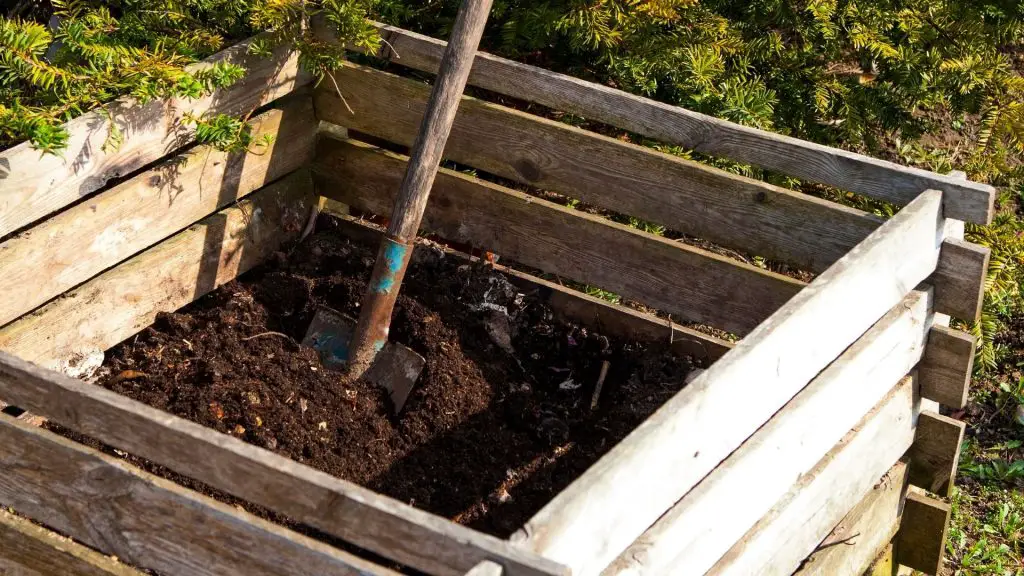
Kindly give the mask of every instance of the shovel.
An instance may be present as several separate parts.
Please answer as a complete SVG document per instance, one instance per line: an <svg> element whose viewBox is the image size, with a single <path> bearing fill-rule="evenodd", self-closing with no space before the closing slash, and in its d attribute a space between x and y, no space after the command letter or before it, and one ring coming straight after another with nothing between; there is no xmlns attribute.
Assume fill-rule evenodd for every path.
<svg viewBox="0 0 1024 576"><path fill-rule="evenodd" d="M424 358L403 345L387 341L393 309L413 250L414 243L451 128L468 78L493 0L465 0L460 7L417 137L413 145L407 170L395 203L390 224L381 244L357 322L328 309L319 309L302 343L319 350L326 364L343 364L351 377L366 379L386 389L391 396L396 414L400 412L425 363Z"/></svg>

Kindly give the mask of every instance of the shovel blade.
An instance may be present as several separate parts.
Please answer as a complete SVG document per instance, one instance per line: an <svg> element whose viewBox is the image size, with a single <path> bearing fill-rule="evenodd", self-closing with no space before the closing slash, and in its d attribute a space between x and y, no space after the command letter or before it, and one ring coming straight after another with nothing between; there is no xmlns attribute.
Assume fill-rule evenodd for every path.
<svg viewBox="0 0 1024 576"><path fill-rule="evenodd" d="M425 358L403 345L389 341L377 355L372 366L364 375L367 380L385 389L389 394L396 414L401 411L425 364ZM327 308L319 308L301 344L314 348L318 351L324 364L329 367L336 368L345 364L349 354L349 344L356 324L355 320Z"/></svg>

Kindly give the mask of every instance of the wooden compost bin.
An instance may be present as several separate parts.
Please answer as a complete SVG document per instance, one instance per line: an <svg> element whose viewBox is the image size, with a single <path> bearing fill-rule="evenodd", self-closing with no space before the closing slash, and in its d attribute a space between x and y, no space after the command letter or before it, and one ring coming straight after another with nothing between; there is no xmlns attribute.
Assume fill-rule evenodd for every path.
<svg viewBox="0 0 1024 576"><path fill-rule="evenodd" d="M992 219L994 189L956 176L930 173L733 124L556 73L480 53L469 83L487 91L580 116L658 141L746 163L906 206L886 222L870 214L478 99L464 98L445 156L450 160L510 181L564 194L607 210L634 216L742 253L755 254L818 274L810 284L457 172L441 170L424 222L427 230L450 241L490 250L508 261L620 294L680 318L741 335L738 345L508 269L521 286L545 293L549 305L567 318L633 339L664 340L711 366L540 511L509 542L483 534L68 376L151 323L158 311L174 311L255 265L284 243L299 238L319 206L318 193L364 212L388 215L407 158L320 127L323 121L403 147L412 143L429 91L428 83L349 63L331 81L312 91L290 52L265 60L247 56L245 43L214 57L245 64L250 72L245 82L201 101L115 104L114 114L90 113L70 123L70 147L62 156L42 156L24 144L0 153L0 399L28 413L0 416L0 503L18 514L0 510L0 574L138 574L130 565L170 574L390 574L382 558L431 574L860 574L879 556L935 575L941 565L952 483L964 425L937 412L965 404L974 350L974 338L949 328L949 319L978 319L988 250L963 241L963 221L984 224ZM254 517L38 427L44 418L300 522L376 555L365 559ZM254 124L276 140L263 154L227 154L202 146L181 150L191 139L183 113L246 112L268 104ZM383 26L393 62L428 73L436 70L444 42ZM125 135L119 149L104 147L112 117ZM344 227L364 239L379 232L351 219Z"/></svg>

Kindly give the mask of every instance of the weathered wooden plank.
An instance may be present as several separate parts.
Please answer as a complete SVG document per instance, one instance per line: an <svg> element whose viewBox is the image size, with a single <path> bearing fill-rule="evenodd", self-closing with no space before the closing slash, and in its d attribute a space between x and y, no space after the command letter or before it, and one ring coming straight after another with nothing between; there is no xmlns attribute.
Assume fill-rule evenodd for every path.
<svg viewBox="0 0 1024 576"><path fill-rule="evenodd" d="M310 162L312 158L317 127L308 97L290 99L279 109L269 111L254 120L254 134L275 136L274 142L253 153L225 153L208 146L201 146L166 161L49 219L0 244L0 290L5 296L0 303L0 322L1 326L204 217Z"/></svg>
<svg viewBox="0 0 1024 576"><path fill-rule="evenodd" d="M177 235L127 261L0 330L0 349L51 368L61 369L92 353L105 350L150 325L158 312L178 309L262 261L286 240L297 237L315 201L308 172L301 170L252 195L237 205L209 217Z"/></svg>
<svg viewBox="0 0 1024 576"><path fill-rule="evenodd" d="M597 329L602 334L641 341L669 343L674 353L690 357L708 366L734 347L733 343L621 305L617 305L544 279L498 264L492 264L496 270L507 275L510 281L525 292L533 292L558 315L566 320ZM344 234L358 241L370 244L379 242L382 231L367 222L331 212L337 217ZM469 261L471 256L446 247L444 253Z"/></svg>
<svg viewBox="0 0 1024 576"><path fill-rule="evenodd" d="M270 58L249 54L250 39L224 50L194 67L210 66L216 61L240 65L248 71L245 78L229 88L199 99L156 100L143 105L128 97L115 101L102 110L87 113L66 124L69 135L68 147L59 155L42 154L25 142L0 153L0 238L100 189L109 181L131 173L192 142L195 129L183 121L185 114L247 113L284 95L309 82L309 77L299 67L297 54L283 47ZM113 125L120 131L122 141L117 148L105 145Z"/></svg>
<svg viewBox="0 0 1024 576"><path fill-rule="evenodd" d="M960 239L948 238L944 244L933 282L936 290L936 300L944 303L944 311L954 317L970 322L976 322L980 318L984 297L984 285L990 258L990 248L963 241L962 234Z"/></svg>
<svg viewBox="0 0 1024 576"><path fill-rule="evenodd" d="M797 576L833 576L843 574L862 574L874 560L879 550L888 545L898 531L903 498L906 489L907 463L897 462L852 510L841 520L796 573ZM850 466L859 466L851 461Z"/></svg>
<svg viewBox="0 0 1024 576"><path fill-rule="evenodd" d="M613 88L479 52L469 79L471 85L592 119L658 140L701 152L728 158L899 204L909 204L923 189L943 190L946 216L988 225L994 212L995 189L990 186L900 165L770 132L742 126L692 111L627 93ZM436 73L445 42L387 25L378 25L386 40L379 55L403 65Z"/></svg>
<svg viewBox="0 0 1024 576"><path fill-rule="evenodd" d="M701 164L477 99L464 96L444 154L445 158L510 179L561 193L601 207L652 222L738 250L789 263L814 272L822 272L877 227L882 219L847 207L729 173ZM428 84L348 63L333 74L342 88L344 103L333 88L323 87L314 93L318 118L406 146L412 144L431 89Z"/></svg>
<svg viewBox="0 0 1024 576"><path fill-rule="evenodd" d="M697 163L466 96L462 101L444 157L502 177L562 193L606 209L634 216L731 248L789 263L812 272L822 272L879 226L881 219L851 208L728 173ZM411 145L423 114L430 85L349 63L334 74L344 93L344 103L333 88L323 87L315 93L317 115L322 119L399 144ZM960 317L978 303L988 256L986 248L960 242L943 248L938 269L930 281L936 288L936 309Z"/></svg>
<svg viewBox="0 0 1024 576"><path fill-rule="evenodd" d="M901 523L896 544L897 559L900 564L929 575L937 575L941 573L951 509L949 504L912 490L906 496Z"/></svg>
<svg viewBox="0 0 1024 576"><path fill-rule="evenodd" d="M284 574L319 576L330 574L361 576L368 574L390 575L396 573L268 522L131 467L124 462L2 414L0 419L0 500L26 514L86 544L132 564L173 575Z"/></svg>
<svg viewBox="0 0 1024 576"><path fill-rule="evenodd" d="M6 511L0 506L0 574L7 576L50 576L58 574L65 576L143 576L139 572L111 558L98 553L40 526Z"/></svg>
<svg viewBox="0 0 1024 576"><path fill-rule="evenodd" d="M897 576L898 566L895 562L895 552L894 547L890 542L883 550L880 555L876 558L867 571L863 573L863 576Z"/></svg>
<svg viewBox="0 0 1024 576"><path fill-rule="evenodd" d="M379 554L431 574L449 575L462 574L484 559L502 562L510 576L564 575L564 569L556 563L512 547L509 543L474 531L380 495L252 445L134 401L106 389L52 372L0 351L0 397L72 429L149 460L251 502L263 506ZM308 562L294 570L318 574L316 567ZM6 496L0 480L0 502ZM26 513L35 516L33 509L23 508ZM118 553L123 559L135 558Z"/></svg>
<svg viewBox="0 0 1024 576"><path fill-rule="evenodd" d="M835 358L935 269L943 231L941 192L927 191L882 226L741 341L736 347L680 392L532 518L514 538L523 546L570 565L575 575L599 572L774 414Z"/></svg>
<svg viewBox="0 0 1024 576"><path fill-rule="evenodd" d="M921 375L922 396L940 403L950 408L959 409L966 405L972 376L976 345L976 338L972 335L944 326L933 326L929 336L929 342L919 370Z"/></svg>
<svg viewBox="0 0 1024 576"><path fill-rule="evenodd" d="M625 550L609 567L608 574L622 573L656 575L669 573L673 566L684 566L695 575L707 572L768 513L809 472L892 391L921 358L926 339L930 308L930 293L913 292L891 310L784 407ZM892 439L885 437L879 444L892 444L899 436L899 427L891 426ZM796 566L780 567L777 559L771 563L779 568L779 573L790 573ZM910 421L912 409L897 415ZM800 531L802 522L790 526L792 533ZM860 472L847 470L852 477ZM732 572L741 575L747 568ZM829 504L843 506L843 501ZM888 467L893 461L880 463Z"/></svg>
<svg viewBox="0 0 1024 576"><path fill-rule="evenodd" d="M923 412L920 417L914 443L908 455L910 460L910 483L944 497L950 497L957 470L960 454L960 450L966 427L965 423L933 412Z"/></svg>
<svg viewBox="0 0 1024 576"><path fill-rule="evenodd" d="M424 228L450 240L486 248L506 259L608 290L650 305L684 319L709 324L731 332L746 333L805 286L798 281L592 215L444 169L438 174L424 221ZM322 194L365 211L388 216L405 167L406 158L351 141L340 141L325 137L319 143L315 170Z"/></svg>

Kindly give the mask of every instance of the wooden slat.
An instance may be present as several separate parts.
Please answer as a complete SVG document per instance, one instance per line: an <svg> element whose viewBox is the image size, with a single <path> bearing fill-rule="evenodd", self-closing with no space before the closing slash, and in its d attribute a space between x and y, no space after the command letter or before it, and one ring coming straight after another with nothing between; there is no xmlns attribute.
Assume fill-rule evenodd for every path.
<svg viewBox="0 0 1024 576"><path fill-rule="evenodd" d="M0 508L0 574L8 576L50 576L58 574L64 576L142 576L140 572L128 567L114 559L100 554L25 519L14 515Z"/></svg>
<svg viewBox="0 0 1024 576"><path fill-rule="evenodd" d="M941 192L927 191L881 227L763 323L732 350L668 402L529 521L515 537L522 546L572 566L575 575L599 572L658 518L751 435L825 367L934 270L942 237Z"/></svg>
<svg viewBox="0 0 1024 576"><path fill-rule="evenodd" d="M285 95L308 82L309 76L299 69L297 53L282 48L268 58L249 54L251 39L222 51L195 67L208 66L215 62L226 62L243 66L247 71L246 77L231 87L200 99L155 100L144 105L125 97L107 106L107 112L93 110L66 124L69 135L68 147L59 155L43 154L24 143L0 153L0 238L36 220L56 211L100 189L109 181L131 173L190 143L194 137L194 129L182 121L185 114L246 113ZM116 147L105 146L112 126L111 117L120 131L123 141Z"/></svg>
<svg viewBox="0 0 1024 576"><path fill-rule="evenodd" d="M937 575L941 573L951 509L950 505L926 495L911 491L907 495L904 505L902 518L896 544L897 559L900 564L929 575Z"/></svg>
<svg viewBox="0 0 1024 576"><path fill-rule="evenodd" d="M655 139L704 153L728 158L899 204L908 204L925 188L944 191L946 216L984 225L990 223L994 210L995 189L990 186L900 165L729 122L590 82L480 52L477 56L469 82L475 86L595 120ZM445 45L443 41L384 25L378 25L387 42L382 47L381 55L405 66L436 73Z"/></svg>
<svg viewBox="0 0 1024 576"><path fill-rule="evenodd" d="M510 576L565 575L565 570L558 564L512 547L509 543L474 531L341 480L235 438L173 416L99 387L53 372L0 352L0 397L89 436L296 520L429 574L460 575L485 559L501 561ZM313 564L297 560L296 571L319 573ZM283 567L291 568L285 556L280 557ZM0 480L0 502L6 497ZM34 516L33 509L25 508L24 512Z"/></svg>
<svg viewBox="0 0 1024 576"><path fill-rule="evenodd" d="M612 573L659 575L669 573L673 566L683 566L697 575L706 572L759 522L822 458L892 391L919 360L925 346L931 294L914 292L899 303L693 489L612 562ZM830 502L842 508L843 514L853 502ZM912 409L895 415L910 421ZM899 427L891 426L892 439L899 439ZM779 573L790 573L795 566L779 568ZM794 533L800 530L802 522L789 527ZM892 444L887 436L879 444ZM852 477L859 471L848 470ZM891 460L880 465L890 467ZM733 573L745 573L747 567Z"/></svg>
<svg viewBox="0 0 1024 576"><path fill-rule="evenodd" d="M46 366L60 368L95 351L103 351L150 325L158 312L178 309L262 261L285 241L297 237L315 201L308 172L301 170L252 195L237 205L209 217L177 235L138 255L0 330L0 349Z"/></svg>
<svg viewBox="0 0 1024 576"><path fill-rule="evenodd" d="M566 320L597 329L602 334L640 341L668 343L675 354L691 357L704 365L711 364L734 347L733 343L621 305L617 305L544 279L498 264L492 264L496 270L508 276L510 281L525 292L535 292L542 301L550 307L555 314ZM332 212L337 218L343 233L355 240L369 244L377 244L382 231L366 222ZM470 256L449 248L444 248L446 254L469 261Z"/></svg>
<svg viewBox="0 0 1024 576"><path fill-rule="evenodd" d="M964 241L961 234L961 239L948 238L944 244L935 278L936 298L947 304L944 311L957 318L970 322L975 322L980 318L985 292L984 284L987 273L991 252L989 248Z"/></svg>
<svg viewBox="0 0 1024 576"><path fill-rule="evenodd" d="M915 399L916 384L911 376L905 378L859 423L776 503L715 565L708 574L721 575L762 574L766 576L788 575L800 567L805 558L836 543L853 537L857 545L869 549L860 551L865 567L896 531L898 521L894 516L881 525L869 527L872 533L857 534L840 528L851 513L872 491L894 481L897 499L892 512L898 515L905 474L897 461L913 440L915 419L919 407ZM863 567L848 570L824 570L823 574L861 574Z"/></svg>
<svg viewBox="0 0 1024 576"><path fill-rule="evenodd" d="M951 495L960 455L960 450L966 427L965 423L933 412L923 412L919 420L915 440L908 455L910 459L910 483L944 497Z"/></svg>
<svg viewBox="0 0 1024 576"><path fill-rule="evenodd" d="M894 546L890 543L885 547L880 555L876 558L867 571L863 573L863 576L897 576L898 566L895 562L895 553Z"/></svg>
<svg viewBox="0 0 1024 576"><path fill-rule="evenodd" d="M439 171L422 226L446 239L488 249L509 260L621 294L670 313L679 318L707 324L744 335L805 286L798 281L598 217L451 171ZM405 169L406 158L352 141L341 141L323 137L318 148L315 170L322 194L368 212L388 216Z"/></svg>
<svg viewBox="0 0 1024 576"><path fill-rule="evenodd" d="M355 575L396 573L308 538L134 468L124 462L4 415L0 417L0 500L26 514L86 544L132 564L173 575L192 576L240 574Z"/></svg>
<svg viewBox="0 0 1024 576"><path fill-rule="evenodd" d="M879 550L887 546L898 530L903 498L906 488L907 464L898 461L867 494L834 528L795 575L800 576L833 576L843 574L862 574L875 559ZM850 466L859 466L854 461Z"/></svg>
<svg viewBox="0 0 1024 576"><path fill-rule="evenodd" d="M266 135L276 137L270 145L252 153L225 153L208 146L202 146L168 160L47 220L0 244L0 290L5 296L0 303L1 326L101 272L271 182L309 163L312 158L317 126L308 97L297 97L255 119L254 134L258 137Z"/></svg>
<svg viewBox="0 0 1024 576"><path fill-rule="evenodd" d="M559 192L606 209L645 219L731 248L785 262L813 272L822 272L879 226L881 219L851 208L728 173L700 164L473 98L463 98L444 157L516 181ZM342 101L331 84L315 92L317 117L408 147L416 136L430 88L424 83L348 63L334 74L346 100ZM929 281L936 287L936 309L960 317L979 305L989 250L961 242L944 247L936 273Z"/></svg>
<svg viewBox="0 0 1024 576"><path fill-rule="evenodd" d="M847 207L729 173L701 164L477 99L464 97L444 153L445 158L503 177L561 193L604 208L649 221L735 249L789 263L817 273L824 270L881 224L881 219ZM318 118L406 146L413 144L431 87L421 82L348 63L333 74L344 95L344 103L333 88L324 85L314 93Z"/></svg>
<svg viewBox="0 0 1024 576"><path fill-rule="evenodd" d="M938 402L948 407L956 409L963 408L967 403L976 347L976 337L942 325L932 327L929 337L929 342L919 370L921 375L922 396Z"/></svg>

